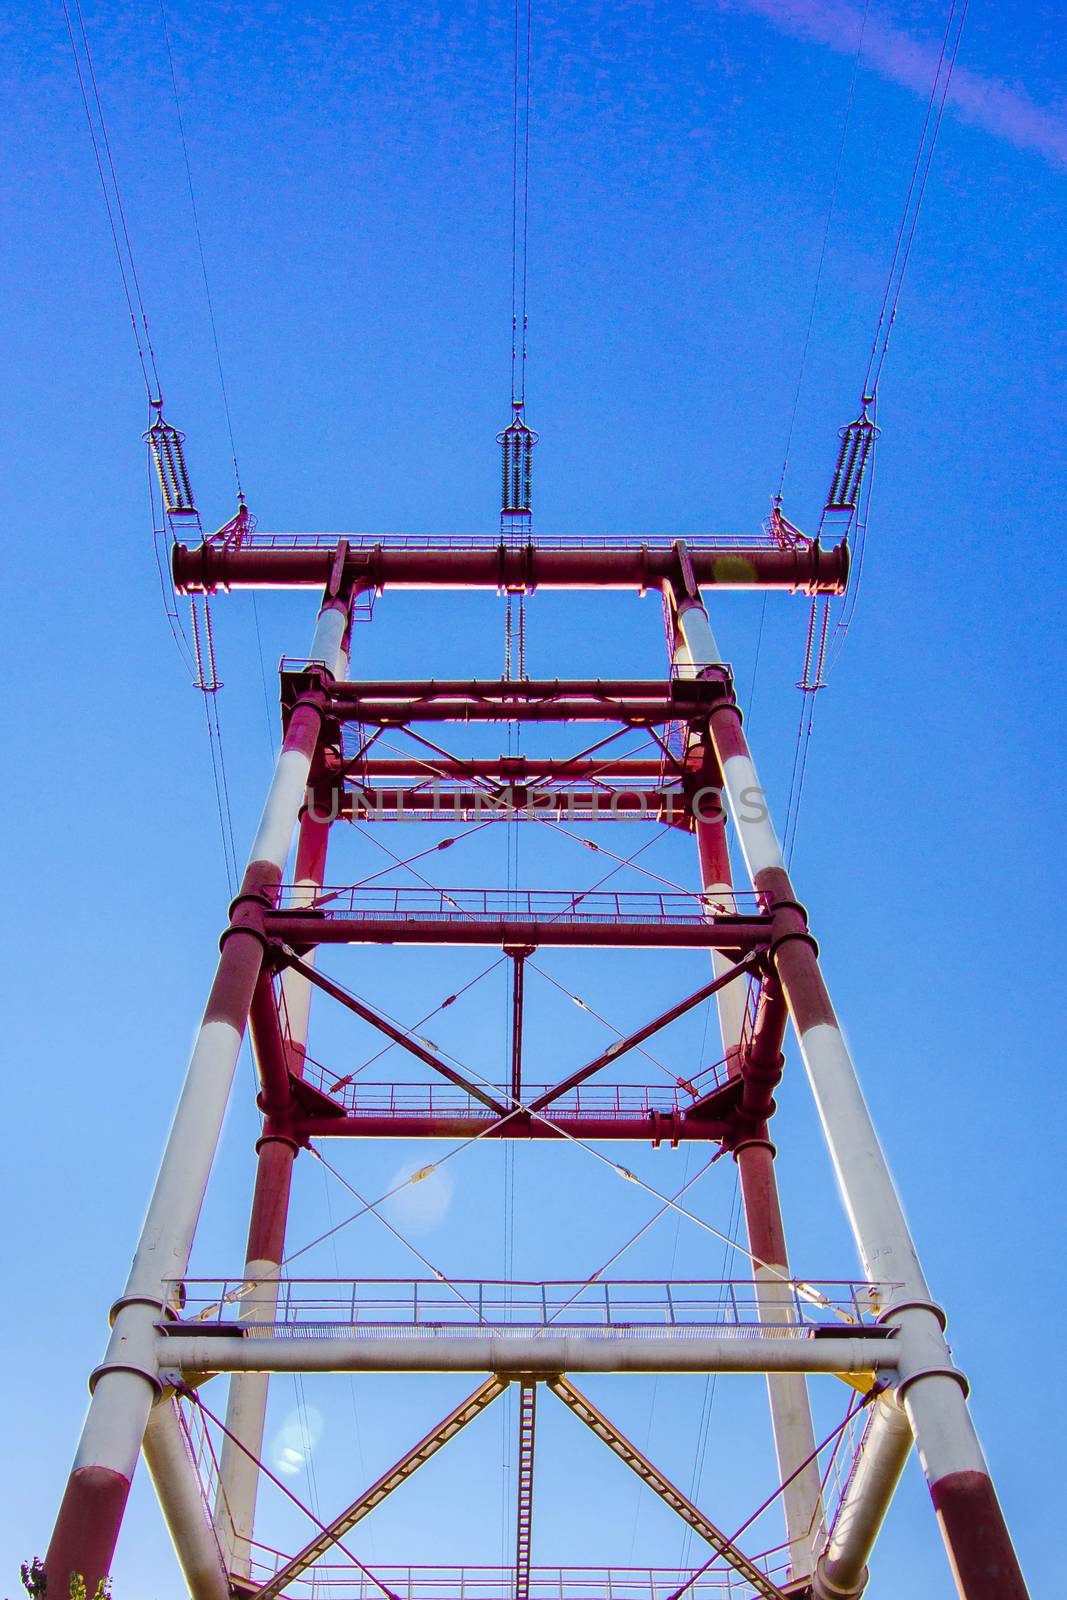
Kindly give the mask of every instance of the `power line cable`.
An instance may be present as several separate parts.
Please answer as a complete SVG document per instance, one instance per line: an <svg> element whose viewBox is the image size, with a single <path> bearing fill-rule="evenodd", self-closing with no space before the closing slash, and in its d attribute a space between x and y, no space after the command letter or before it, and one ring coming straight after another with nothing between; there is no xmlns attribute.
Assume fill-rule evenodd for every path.
<svg viewBox="0 0 1067 1600"><path fill-rule="evenodd" d="M80 0L74 0L85 59L84 72L72 21L68 0L63 0L63 9L87 122L125 299L130 317L139 364L149 401L162 401L161 386L122 196ZM100 133L98 137L86 83L87 72ZM111 180L110 191L101 148L102 143Z"/></svg>
<svg viewBox="0 0 1067 1600"><path fill-rule="evenodd" d="M879 386L921 212L970 0L950 0L949 10L910 176L864 378L862 427L870 427L868 446L872 451L877 432L867 415L867 408L877 405ZM830 622L830 601L813 600L808 629L804 674L800 685L803 696L793 757L784 840L786 863L790 863L795 845L812 738L817 693L824 685L823 670L826 663ZM859 501L853 504L852 515L860 520L860 567L865 549L873 470L866 486L859 484ZM834 629L835 648L831 660L836 661L855 612L855 594ZM836 506L836 495L832 488L819 529Z"/></svg>
<svg viewBox="0 0 1067 1600"><path fill-rule="evenodd" d="M919 146L913 165L904 207L864 382L864 393L875 396L896 316L904 279L924 198L968 8L969 0L952 0L924 118Z"/></svg>
<svg viewBox="0 0 1067 1600"><path fill-rule="evenodd" d="M244 502L231 411L209 278L178 85L165 0L159 0L160 12L181 146L207 309L230 446L238 500Z"/></svg>
<svg viewBox="0 0 1067 1600"><path fill-rule="evenodd" d="M866 30L870 0L865 0L836 161L831 191L818 260L809 315L804 340L777 494L777 502L781 502L815 319L832 222L836 204Z"/></svg>

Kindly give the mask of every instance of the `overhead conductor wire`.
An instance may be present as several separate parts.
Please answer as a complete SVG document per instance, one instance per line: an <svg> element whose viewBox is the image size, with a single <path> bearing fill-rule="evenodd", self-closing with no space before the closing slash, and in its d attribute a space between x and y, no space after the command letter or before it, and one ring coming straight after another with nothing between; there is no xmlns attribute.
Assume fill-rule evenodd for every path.
<svg viewBox="0 0 1067 1600"><path fill-rule="evenodd" d="M160 16L186 177L190 208L229 442L239 508L245 504L238 465L233 425L202 235L165 0L159 0ZM232 893L236 888L239 876L218 698L219 683L215 667L210 604L206 595L203 599L204 626L210 649L210 671L206 683L202 669L197 674L198 685L202 690L227 875ZM198 644L196 598L191 601L194 638ZM260 670L263 677L262 645L260 640ZM256 614L257 640L259 636L258 614ZM201 655L197 649L198 669Z"/></svg>
<svg viewBox="0 0 1067 1600"><path fill-rule="evenodd" d="M139 364L149 401L161 399L161 386L127 222L124 203L112 152L80 0L74 1L85 60L84 72L72 21L68 0L63 0L63 9L108 220L124 295L129 313ZM86 83L87 72L101 134L98 139ZM101 152L101 142L106 156L107 174ZM109 191L108 172L112 182Z"/></svg>
<svg viewBox="0 0 1067 1600"><path fill-rule="evenodd" d="M123 293L133 332L137 359L151 413L162 414L162 387L124 201L81 2L74 0L73 14L68 0L63 0L63 11ZM194 607L192 640L183 632L156 535L155 494L150 486L155 553L165 614L179 654L196 676L204 698L213 777L227 877L232 889L237 878L231 811L217 708L213 702L219 684L216 675L214 641L210 617L205 607L202 632Z"/></svg>
<svg viewBox="0 0 1067 1600"><path fill-rule="evenodd" d="M876 407L881 377L926 190L970 0L951 0L910 177L864 379L864 406ZM795 845L813 727L816 697L825 682L830 624L830 601L813 604L806 646L804 673L800 685L803 697L795 747L783 842L787 866L791 861ZM855 511L860 533L856 583L860 577L873 478L873 468ZM835 627L832 661L837 659L855 611L857 596L855 591Z"/></svg>

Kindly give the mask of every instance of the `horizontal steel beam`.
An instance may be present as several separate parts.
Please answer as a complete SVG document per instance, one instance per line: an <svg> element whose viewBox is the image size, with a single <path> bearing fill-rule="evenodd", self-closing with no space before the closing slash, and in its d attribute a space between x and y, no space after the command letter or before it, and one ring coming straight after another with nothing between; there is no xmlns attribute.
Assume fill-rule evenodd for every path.
<svg viewBox="0 0 1067 1600"><path fill-rule="evenodd" d="M342 586L357 584L372 588L525 590L617 588L639 591L656 590L680 577L679 556L673 547L553 548L532 546L478 549L417 549L392 547L386 542L370 548L348 548L339 577ZM828 550L815 545L790 549L759 547L725 549L689 544L686 551L697 584L722 590L772 589L813 593L842 593L847 585L849 566L848 546L842 543ZM322 587L331 579L338 545L306 549L225 549L204 543L197 547L174 546L172 564L175 586L182 592L204 589Z"/></svg>
<svg viewBox="0 0 1067 1600"><path fill-rule="evenodd" d="M586 678L578 679L519 679L497 678L356 680L347 679L329 683L330 696L340 700L360 700L368 697L393 700L404 704L418 699L471 697L491 701L506 701L560 697L663 697L685 701L694 697L706 704L722 696L721 680L713 677L707 680L657 677L645 679Z"/></svg>
<svg viewBox="0 0 1067 1600"><path fill-rule="evenodd" d="M160 1370L210 1374L229 1372L498 1372L552 1375L562 1372L642 1373L775 1372L854 1373L894 1370L898 1361L894 1340L869 1334L839 1337L836 1324L832 1336L808 1337L732 1329L725 1333L604 1331L434 1332L388 1334L280 1335L245 1336L237 1332L161 1334L156 1347Z"/></svg>
<svg viewBox="0 0 1067 1600"><path fill-rule="evenodd" d="M597 697L522 699L491 701L473 697L414 701L404 704L397 700L338 698L331 693L327 698L327 713L336 721L358 721L367 725L399 728L422 723L560 723L616 724L633 727L652 727L675 721L690 723L708 719L709 703L699 697Z"/></svg>
<svg viewBox="0 0 1067 1600"><path fill-rule="evenodd" d="M362 820L397 820L407 818L443 824L484 820L495 815L518 821L533 821L545 817L559 817L572 822L609 821L621 818L681 823L689 818L689 805L681 789L568 789L513 785L502 795L482 789L454 788L413 789L358 786L338 797L337 816Z"/></svg>
<svg viewBox="0 0 1067 1600"><path fill-rule="evenodd" d="M651 1142L655 1144L674 1144L685 1141L721 1141L735 1125L721 1117L685 1116L671 1111L636 1116L555 1116L548 1110L537 1120L524 1113L513 1113L494 1127L490 1117L435 1115L383 1115L372 1112L335 1116L315 1116L297 1121L297 1132L310 1138L417 1139L466 1139L470 1138L536 1140L566 1137L603 1142Z"/></svg>
<svg viewBox="0 0 1067 1600"><path fill-rule="evenodd" d="M704 721L726 692L726 679L721 675L699 679L605 680L511 680L505 679L350 681L329 682L325 690L325 709L334 720L400 727L420 722L564 721L652 725L675 721ZM297 695L307 680L303 668L283 673L283 702Z"/></svg>
<svg viewBox="0 0 1067 1600"><path fill-rule="evenodd" d="M457 913L433 916L399 915L329 916L319 912L280 911L264 914L264 930L270 938L297 948L329 944L395 944L500 947L519 946L540 947L714 949L743 954L766 945L770 936L770 918L723 917L712 920L628 922L591 919L584 921L544 918L475 917Z"/></svg>
<svg viewBox="0 0 1067 1600"><path fill-rule="evenodd" d="M480 780L508 785L533 785L545 782L569 783L593 779L613 787L621 783L657 782L661 778L665 764L663 759L612 759L585 755L581 758L520 756L446 758L429 755L421 760L368 756L352 764L352 769L368 782L380 783L388 779L431 779L435 777Z"/></svg>

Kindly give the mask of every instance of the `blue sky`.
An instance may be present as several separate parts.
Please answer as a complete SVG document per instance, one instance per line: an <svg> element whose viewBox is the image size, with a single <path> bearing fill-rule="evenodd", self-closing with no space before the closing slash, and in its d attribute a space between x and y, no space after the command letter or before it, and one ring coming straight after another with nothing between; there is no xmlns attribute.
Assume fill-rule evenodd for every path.
<svg viewBox="0 0 1067 1600"><path fill-rule="evenodd" d="M880 1128L973 1394L975 1413L1034 1593L1051 1592L1060 1443L1050 1364L1028 1354L1054 1295L1062 1239L1055 924L1062 886L1061 214L1066 123L1056 107L1064 36L1052 6L999 9L974 0L883 385L875 501L857 621L819 713L795 868ZM5 1572L46 1544L111 1300L120 1288L211 969L226 898L200 707L166 635L152 556L138 378L60 7L14 2L4 23L5 381L0 388L7 602L10 887L6 1379L10 1480L1 1515ZM486 532L496 518L496 432L507 418L510 255L510 6L172 4L171 31L243 479L262 527ZM858 10L846 4L534 3L529 418L539 430L536 525L546 531L691 534L756 530L778 481L849 84ZM786 483L786 511L811 528L831 471L836 429L853 414L922 117L921 76L944 23L943 6L872 4ZM144 0L86 10L171 418L186 430L193 480L209 524L232 512L227 441L157 9ZM674 1525L546 1403L535 1559L671 1565L684 1554ZM586 1273L648 1214L644 1199L576 1152L516 1150L513 1261L517 1275ZM368 1560L498 1560L501 1547L501 1419L488 1416L366 1527ZM306 648L309 597L262 596L216 606L238 850L249 840L270 757L259 664ZM306 1389L325 1422L297 1491L336 1508L464 1390L436 1380ZM355 646L366 677L500 671L503 609L494 597L385 596ZM653 599L538 596L529 606L531 671L640 675L662 667L662 627ZM791 1054L775 1134L795 1263L810 1277L857 1270L797 1061ZM806 608L784 596L769 600L750 725L757 758L779 810L788 784ZM505 1261L502 1150L457 1158L445 1217L416 1242L449 1272L501 1274ZM699 1499L728 1525L774 1486L770 1452L746 1424L760 1397L741 1379L718 1385ZM691 1483L703 1379L588 1388L671 1471ZM195 1263L205 1275L239 1270L255 1120L244 1066ZM884 1535L871 1593L941 1597L949 1582L919 1472L911 1467ZM625 1027L702 977L702 967L556 960L543 965ZM336 967L405 1018L477 970L477 958L377 955ZM182 1594L147 1483L138 1480L115 1571L116 1597ZM663 1223L629 1257L630 1274L721 1275L720 1247L688 1224ZM484 1006L454 1007L439 1041L493 1077L499 1065L507 996L496 974ZM577 1061L605 1035L544 983L531 1008L531 1051ZM361 1222L314 1259L317 1272L403 1274L408 1259L374 1223ZM537 829L519 839L519 882L590 883L589 855ZM747 697L762 602L725 598L714 620ZM506 848L498 831L443 858L438 882L504 881ZM380 1194L413 1150L385 1146L327 1151L357 1187ZM291 1237L312 1238L346 1203L304 1157ZM687 1155L644 1150L622 1157L662 1189L681 1183ZM730 1225L734 1179L723 1163L698 1189L703 1216ZM673 837L648 853L656 872L693 883L692 850ZM336 853L339 878L374 871L375 844L352 835ZM272 1424L275 1446L302 1402L279 1384ZM342 1055L351 1037L324 1015L312 1047ZM671 1036L679 1064L700 1050L702 1018ZM302 1533L272 1506L279 1539Z"/></svg>

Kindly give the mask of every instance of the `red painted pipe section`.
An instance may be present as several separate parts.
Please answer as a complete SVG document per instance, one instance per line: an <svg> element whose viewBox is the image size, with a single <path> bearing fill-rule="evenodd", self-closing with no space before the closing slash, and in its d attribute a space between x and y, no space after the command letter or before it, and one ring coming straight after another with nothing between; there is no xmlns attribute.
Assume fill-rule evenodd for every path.
<svg viewBox="0 0 1067 1600"><path fill-rule="evenodd" d="M264 967L257 980L249 1012L249 1027L255 1059L261 1085L260 1100L261 1108L268 1116L283 1117L289 1109L292 1101L289 1054L286 1040L282 1033L271 972Z"/></svg>
<svg viewBox="0 0 1067 1600"><path fill-rule="evenodd" d="M575 922L530 919L478 918L461 915L438 917L328 917L318 913L298 914L276 912L266 918L269 935L297 949L324 944L393 944L504 947L515 945L602 948L717 948L740 956L767 944L770 926L766 919L737 917L708 922L596 922Z"/></svg>
<svg viewBox="0 0 1067 1600"><path fill-rule="evenodd" d="M1028 1600L1028 1592L992 1481L987 1474L976 1471L961 1471L948 1474L931 1484L930 1492L960 1595L967 1600Z"/></svg>
<svg viewBox="0 0 1067 1600"><path fill-rule="evenodd" d="M352 768L372 783L388 779L417 779L427 782L436 777L459 779L476 779L505 784L530 784L542 781L580 782L595 777L606 783L656 781L665 769L663 760L592 758L538 758L533 756L446 758L430 754L423 760L366 756Z"/></svg>
<svg viewBox="0 0 1067 1600"><path fill-rule="evenodd" d="M753 1271L761 1322L789 1322L792 1305L777 1287L776 1274L788 1279L789 1259L774 1166L775 1151L766 1126L774 1110L774 1093L783 1071L782 1044L789 1014L778 982L772 975L762 981L751 1036L737 1044L742 1025L739 1003L720 1011L724 1047L731 1077L742 1079L741 1099L731 1121L728 1138L737 1164L749 1248L764 1266ZM791 1572L796 1579L809 1576L813 1566L812 1528L820 1518L822 1499L817 1465L802 1465L814 1453L815 1436L806 1384L802 1375L769 1374L766 1383L779 1475L787 1485L783 1498ZM734 882L724 815L712 817L698 815L695 826L704 890L724 894ZM690 790L721 785L721 769L713 752L705 746L693 749L687 786Z"/></svg>
<svg viewBox="0 0 1067 1600"><path fill-rule="evenodd" d="M242 1038L264 954L262 914L275 900L299 805L293 790L302 789L321 731L320 707L310 701L294 706L239 894L233 903L215 975L125 1291L114 1308L112 1333L103 1362L94 1375L91 1403L45 1559L50 1588L65 1596L72 1572L83 1578L90 1596L108 1573L149 1414L159 1388L154 1329L164 1306L164 1280L184 1274L223 1119ZM328 600L320 613L320 628L329 632L334 605Z"/></svg>
<svg viewBox="0 0 1067 1600"><path fill-rule="evenodd" d="M373 588L526 590L611 588L656 591L679 576L678 556L672 547L567 549L532 546L514 548L418 550L394 548L384 543L373 548L349 549L344 559L343 583ZM843 542L830 550L815 545L787 550L763 547L730 550L690 547L688 554L697 582L721 589L778 589L811 593L843 593L848 583L849 549ZM322 587L330 580L338 547L287 550L255 548L226 549L204 544L193 549L176 544L171 562L178 592L252 587L269 588Z"/></svg>
<svg viewBox="0 0 1067 1600"><path fill-rule="evenodd" d="M553 1117L548 1122L517 1113L493 1128L488 1117L411 1116L383 1116L372 1113L331 1117L311 1117L298 1120L295 1130L299 1137L318 1138L429 1139L464 1139L468 1138L542 1140L569 1136L584 1140L595 1140L677 1144L684 1141L722 1141L730 1126L725 1120L666 1112L638 1117Z"/></svg>
<svg viewBox="0 0 1067 1600"><path fill-rule="evenodd" d="M944 1313L931 1301L925 1277L824 981L805 914L794 893L750 755L728 670L723 667L702 604L693 598L680 604L679 615L693 658L705 663L707 676L724 684L729 692L712 706L708 725L753 884L771 906L774 928L770 954L792 1017L857 1244L869 1278L900 1282L899 1300L882 1315L898 1331L900 1353L897 1390L915 1437L961 1600L1025 1600L1027 1590L965 1401L966 1379L956 1370L944 1334ZM864 1576L857 1572L857 1594Z"/></svg>

